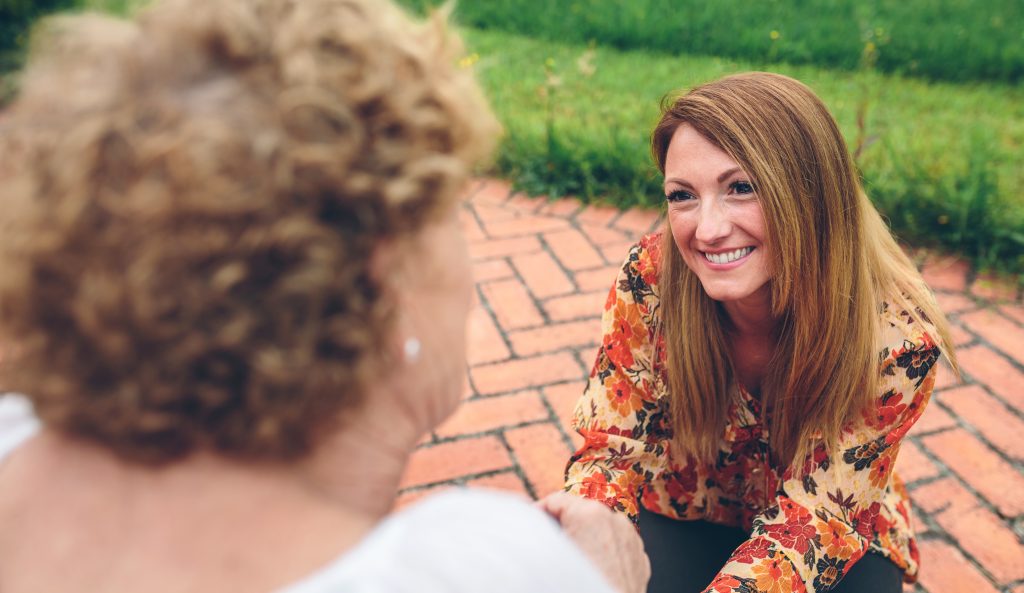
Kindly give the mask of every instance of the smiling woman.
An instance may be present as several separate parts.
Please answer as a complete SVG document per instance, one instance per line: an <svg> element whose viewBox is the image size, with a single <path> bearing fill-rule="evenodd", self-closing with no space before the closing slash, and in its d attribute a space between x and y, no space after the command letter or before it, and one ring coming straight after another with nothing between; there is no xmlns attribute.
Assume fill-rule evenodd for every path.
<svg viewBox="0 0 1024 593"><path fill-rule="evenodd" d="M567 491L601 501L637 521L653 566L650 591L836 591L899 592L901 576L912 583L919 568L905 489L892 468L901 440L929 401L940 354L956 366L944 318L922 279L867 198L835 120L811 90L796 80L775 74L749 72L699 86L667 105L652 135L652 153L665 178L667 229L633 246L610 296L604 319L605 336L574 423L586 441L567 467Z"/></svg>

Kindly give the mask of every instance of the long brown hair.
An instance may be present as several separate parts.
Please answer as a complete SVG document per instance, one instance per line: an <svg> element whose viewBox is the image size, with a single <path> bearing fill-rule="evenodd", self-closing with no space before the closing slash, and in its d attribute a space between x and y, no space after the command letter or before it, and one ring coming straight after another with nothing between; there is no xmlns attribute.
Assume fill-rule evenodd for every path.
<svg viewBox="0 0 1024 593"><path fill-rule="evenodd" d="M946 319L912 262L900 248L860 185L858 175L838 126L820 99L804 84L782 75L755 72L730 76L699 86L663 106L663 114L652 134L652 153L663 174L669 141L680 124L687 123L732 157L755 181L766 224L767 248L772 266L771 313L779 322L779 341L762 386L762 408L774 459L787 466L808 454L813 439L819 435L831 451L843 428L876 392L878 376L879 305L884 298L906 308L919 322L926 318L937 330L937 343L955 368ZM730 385L734 378L724 311L704 291L697 276L686 266L666 225L659 282L675 443L681 450L705 460L712 460L718 437L724 428Z"/></svg>

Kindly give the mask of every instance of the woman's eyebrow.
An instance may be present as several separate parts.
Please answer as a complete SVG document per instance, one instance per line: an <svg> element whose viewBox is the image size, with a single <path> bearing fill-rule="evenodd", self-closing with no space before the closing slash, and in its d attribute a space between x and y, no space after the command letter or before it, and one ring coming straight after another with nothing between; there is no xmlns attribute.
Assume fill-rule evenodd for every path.
<svg viewBox="0 0 1024 593"><path fill-rule="evenodd" d="M736 166L725 171L717 177L717 182L721 183L731 176L738 172L742 172L742 167ZM666 186L670 183L674 183L685 187L692 188L692 184L685 180L677 177L666 178L664 182Z"/></svg>
<svg viewBox="0 0 1024 593"><path fill-rule="evenodd" d="M730 169L724 172L718 176L717 181L720 183L724 182L726 179L736 173L741 171L741 168L738 166Z"/></svg>

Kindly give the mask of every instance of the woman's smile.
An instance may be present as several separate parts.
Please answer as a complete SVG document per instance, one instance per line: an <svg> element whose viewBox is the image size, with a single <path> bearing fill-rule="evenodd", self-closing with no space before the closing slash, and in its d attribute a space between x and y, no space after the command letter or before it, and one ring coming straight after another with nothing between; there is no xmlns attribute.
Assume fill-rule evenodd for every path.
<svg viewBox="0 0 1024 593"><path fill-rule="evenodd" d="M707 251L703 252L704 257L708 266L714 270L727 270L735 268L741 265L746 261L755 248L750 246L738 248L738 249L714 252Z"/></svg>

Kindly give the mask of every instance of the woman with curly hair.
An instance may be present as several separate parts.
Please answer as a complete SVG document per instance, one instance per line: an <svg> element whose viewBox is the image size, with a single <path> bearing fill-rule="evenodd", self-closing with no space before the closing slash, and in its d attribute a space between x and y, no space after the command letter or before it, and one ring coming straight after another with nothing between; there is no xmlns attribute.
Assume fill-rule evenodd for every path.
<svg viewBox="0 0 1024 593"><path fill-rule="evenodd" d="M633 246L605 304L603 342L574 421L585 442L567 467L567 491L601 502L637 522L653 567L649 591L779 592L844 591L897 592L917 575L918 561L905 488L892 469L903 437L920 416L931 394L940 354L955 364L946 322L931 293L866 196L839 129L823 103L802 83L780 75L748 72L701 85L667 104L652 136L652 154L664 176L667 228Z"/></svg>
<svg viewBox="0 0 1024 593"><path fill-rule="evenodd" d="M469 73L453 66L459 48L440 18L419 26L380 0L171 0L144 12L134 23L92 16L55 19L40 33L16 101L0 121L0 338L5 345L0 385L26 394L0 397L0 589L5 593L48 591L224 592L229 591L567 591L578 585L594 591L640 592L646 582L646 560L632 526L595 503L557 505L564 532L539 509L506 495L461 491L438 495L388 518L402 472L414 448L460 401L471 285L466 250L455 212L470 167L490 151L497 127Z"/></svg>

